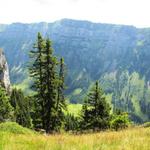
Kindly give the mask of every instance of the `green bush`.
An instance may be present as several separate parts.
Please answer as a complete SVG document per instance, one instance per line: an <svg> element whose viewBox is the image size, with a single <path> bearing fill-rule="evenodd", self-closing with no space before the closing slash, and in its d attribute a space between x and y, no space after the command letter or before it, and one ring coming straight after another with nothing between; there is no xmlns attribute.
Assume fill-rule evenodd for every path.
<svg viewBox="0 0 150 150"><path fill-rule="evenodd" d="M123 129L128 127L130 123L129 118L127 113L123 113L118 115L113 116L112 121L111 119L110 125L111 129L115 129L116 131L120 129Z"/></svg>
<svg viewBox="0 0 150 150"><path fill-rule="evenodd" d="M145 128L150 127L150 122L147 122L143 124L143 128L144 126Z"/></svg>
<svg viewBox="0 0 150 150"><path fill-rule="evenodd" d="M5 123L0 123L0 132L6 132L18 134L31 134L35 133L35 132L27 128L25 128L14 122L3 122Z"/></svg>

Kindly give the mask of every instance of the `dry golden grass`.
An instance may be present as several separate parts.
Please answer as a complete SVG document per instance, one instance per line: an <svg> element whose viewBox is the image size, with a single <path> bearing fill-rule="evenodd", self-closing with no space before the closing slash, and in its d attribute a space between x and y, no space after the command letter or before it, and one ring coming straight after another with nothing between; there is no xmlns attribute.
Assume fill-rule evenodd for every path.
<svg viewBox="0 0 150 150"><path fill-rule="evenodd" d="M58 135L48 135L50 136L44 135L34 135L36 134L30 135L20 135L9 133L1 133L0 131L0 149L5 150L150 150L150 128L135 127L135 128L120 131L116 132L114 131L110 131L98 133L89 134L77 135L62 134Z"/></svg>

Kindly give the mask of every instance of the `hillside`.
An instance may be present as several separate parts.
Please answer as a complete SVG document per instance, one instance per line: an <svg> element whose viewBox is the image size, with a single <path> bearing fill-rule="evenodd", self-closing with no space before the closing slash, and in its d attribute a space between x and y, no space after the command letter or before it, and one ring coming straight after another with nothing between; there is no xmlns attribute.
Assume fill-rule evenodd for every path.
<svg viewBox="0 0 150 150"><path fill-rule="evenodd" d="M85 92L95 80L100 80L101 84L106 92L106 96L109 102L114 104L113 106L124 110L130 112L132 119L137 122L142 122L150 119L150 101L149 97L150 93L149 83L150 77L150 71L149 67L150 61L150 29L139 29L132 26L117 25L107 24L93 23L86 21L80 21L65 19L51 23L44 23L26 24L16 23L8 25L0 25L0 47L4 49L9 65L11 78L11 82L15 84L20 84L20 87L23 87L26 92L28 88L26 84L30 83L30 79L28 78L26 66L28 65L28 58L29 50L31 50L37 34L37 32L41 32L45 36L49 36L53 41L53 46L58 57L64 56L67 67L67 86L69 87L66 92L68 98L73 103L82 103Z"/></svg>

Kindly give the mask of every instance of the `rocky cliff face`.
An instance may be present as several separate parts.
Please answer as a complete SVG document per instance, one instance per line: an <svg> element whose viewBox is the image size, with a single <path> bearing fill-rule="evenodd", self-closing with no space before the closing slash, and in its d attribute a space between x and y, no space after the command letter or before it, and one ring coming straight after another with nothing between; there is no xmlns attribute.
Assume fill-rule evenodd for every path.
<svg viewBox="0 0 150 150"><path fill-rule="evenodd" d="M0 49L0 84L8 91L10 91L10 85L9 72L8 65L5 57L3 53L2 49Z"/></svg>

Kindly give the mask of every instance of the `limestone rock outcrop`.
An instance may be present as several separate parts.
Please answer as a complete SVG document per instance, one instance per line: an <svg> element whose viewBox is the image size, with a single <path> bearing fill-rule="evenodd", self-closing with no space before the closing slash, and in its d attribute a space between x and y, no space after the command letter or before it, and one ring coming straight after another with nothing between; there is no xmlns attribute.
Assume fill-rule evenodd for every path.
<svg viewBox="0 0 150 150"><path fill-rule="evenodd" d="M10 91L10 83L9 70L7 62L4 54L2 49L0 49L0 82L1 86L2 86L7 90L5 91Z"/></svg>

